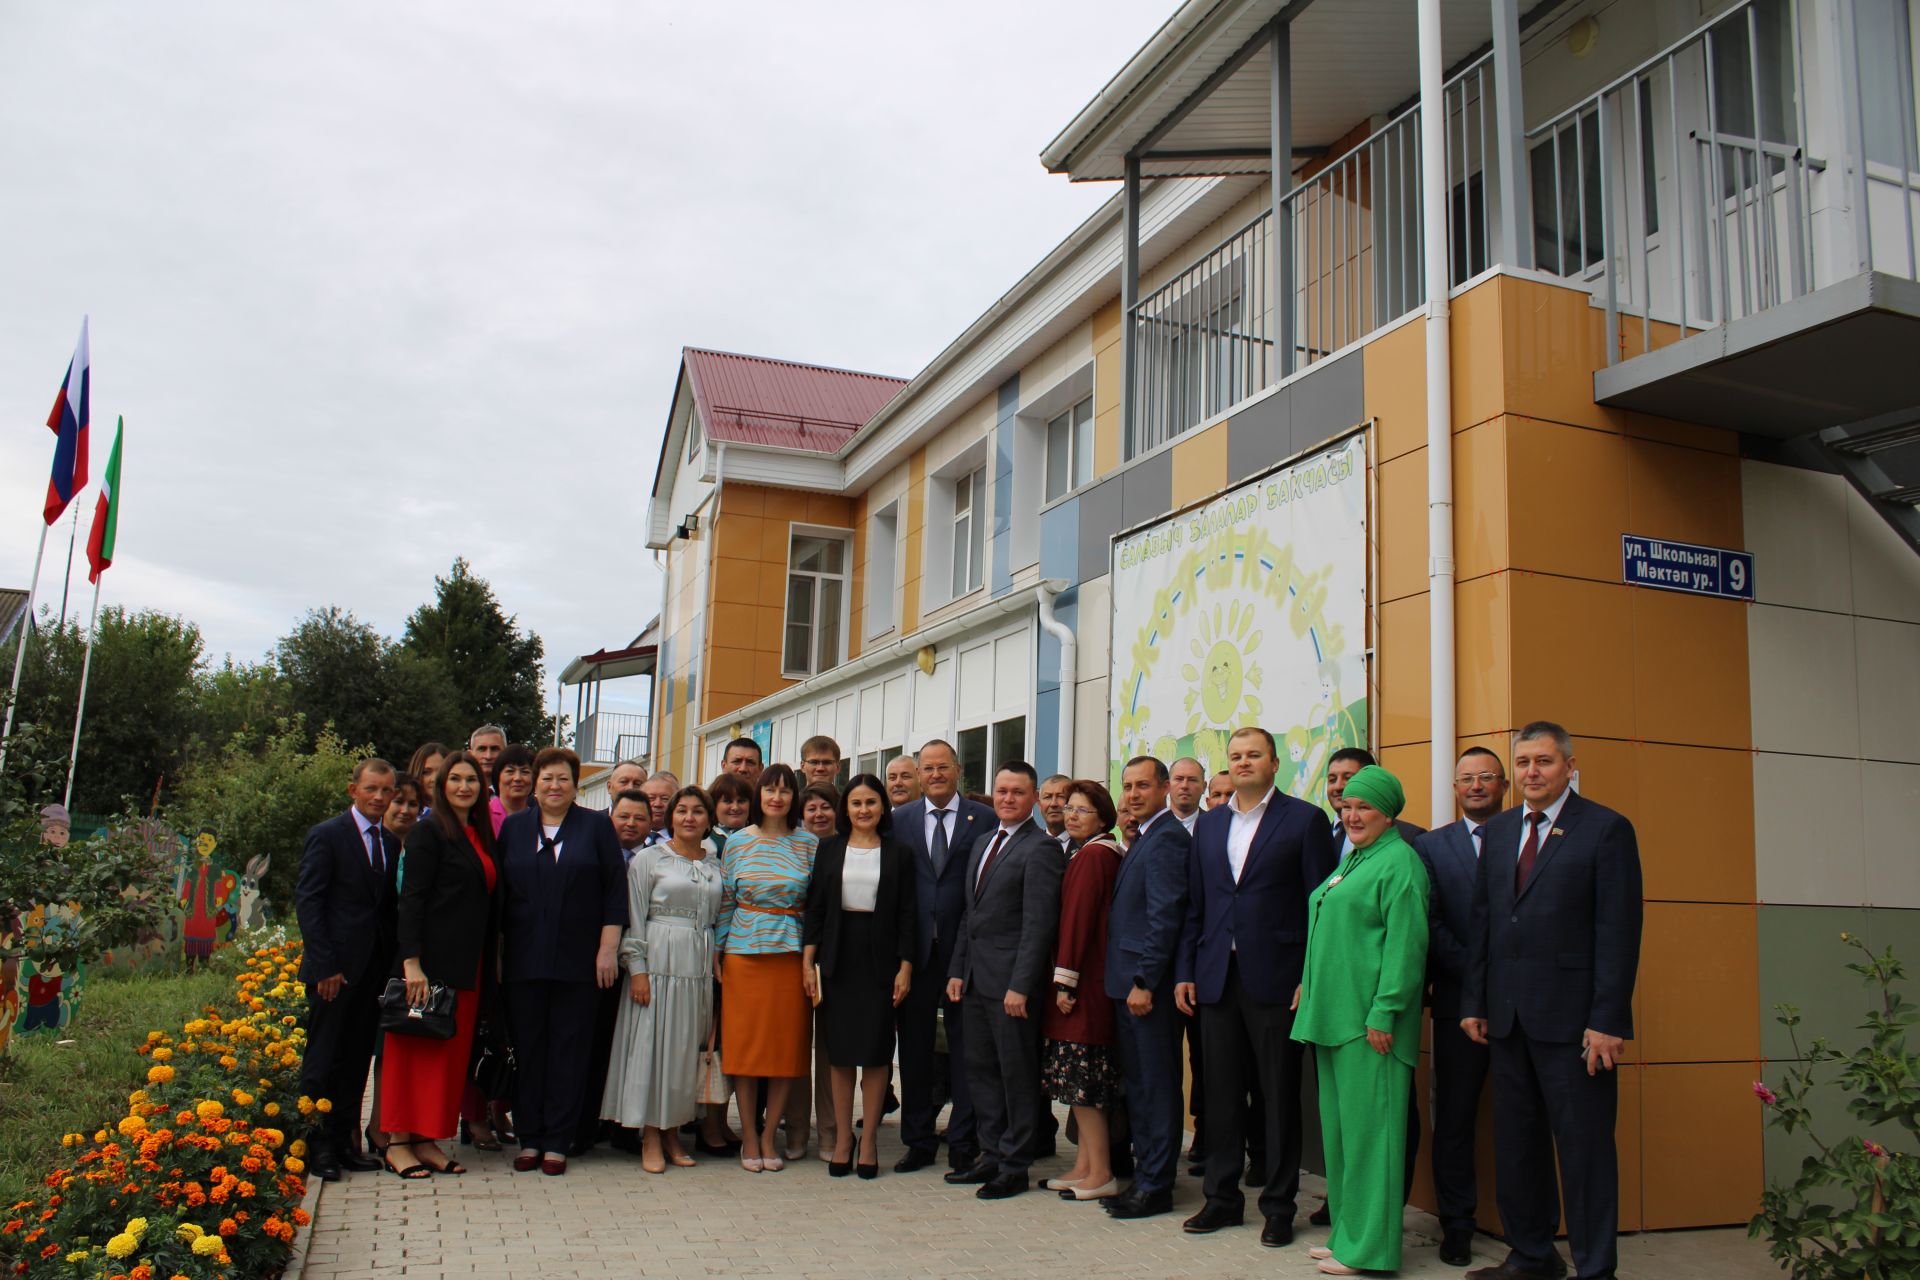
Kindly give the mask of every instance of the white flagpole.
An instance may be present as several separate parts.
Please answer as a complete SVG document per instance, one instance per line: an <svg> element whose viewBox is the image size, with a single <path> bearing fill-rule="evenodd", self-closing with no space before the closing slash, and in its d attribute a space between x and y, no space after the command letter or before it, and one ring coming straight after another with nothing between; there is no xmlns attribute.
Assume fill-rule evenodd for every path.
<svg viewBox="0 0 1920 1280"><path fill-rule="evenodd" d="M94 595L77 706L72 746L70 755L69 772L62 804L70 809L74 778L89 677L91 654L97 629L98 610L100 593L100 582L97 576L94 583Z"/></svg>
<svg viewBox="0 0 1920 1280"><path fill-rule="evenodd" d="M32 622L39 575L50 525L43 522L27 599L20 623L20 635L12 677L11 691L7 708L4 728L0 730L0 767L4 766L7 742L10 737L12 725L14 721L28 635Z"/></svg>

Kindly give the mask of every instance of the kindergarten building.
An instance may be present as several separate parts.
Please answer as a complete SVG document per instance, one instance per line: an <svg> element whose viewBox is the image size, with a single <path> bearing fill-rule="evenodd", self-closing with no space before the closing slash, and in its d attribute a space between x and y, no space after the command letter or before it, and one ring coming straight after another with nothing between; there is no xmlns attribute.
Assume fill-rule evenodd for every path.
<svg viewBox="0 0 1920 1280"><path fill-rule="evenodd" d="M970 790L1004 757L1085 777L1142 750L1219 762L1231 727L1259 722L1283 739L1283 787L1317 801L1327 752L1362 743L1407 782L1411 819L1447 822L1454 755L1474 742L1507 756L1514 727L1547 716L1576 735L1580 788L1637 823L1648 895L1641 979L1619 1114L1624 1228L1741 1223L1800 1150L1765 1127L1749 1086L1790 1051L1770 1009L1787 1000L1807 1010L1804 1034L1847 1034L1864 1006L1837 935L1847 929L1920 958L1920 447L1919 141L1910 6L1887 0L1451 0L1330 0L1189 0L1041 152L1061 180L1114 183L1116 194L910 381L695 349L686 350L648 511L647 540L666 567L651 721L655 765L705 780L727 739L747 734L787 762L810 733L832 734L860 772L936 736L956 743Z"/></svg>

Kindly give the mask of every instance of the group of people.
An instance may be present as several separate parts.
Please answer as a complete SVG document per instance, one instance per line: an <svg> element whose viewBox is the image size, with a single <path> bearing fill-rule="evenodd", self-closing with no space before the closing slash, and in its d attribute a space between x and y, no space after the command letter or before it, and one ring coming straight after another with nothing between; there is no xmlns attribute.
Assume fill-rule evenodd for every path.
<svg viewBox="0 0 1920 1280"><path fill-rule="evenodd" d="M1490 748L1470 747L1455 768L1460 819L1430 833L1401 820L1404 788L1362 748L1335 751L1327 767L1328 813L1278 789L1275 740L1259 727L1232 734L1224 771L1142 755L1123 764L1117 799L1104 784L1001 763L984 794L963 796L959 755L941 739L850 779L831 738L809 738L796 771L738 738L705 788L627 761L611 771L607 812L578 803L579 759L568 749L511 747L495 725L476 730L463 751L424 745L404 771L374 759L355 768L349 812L313 828L297 891L311 1009L303 1089L334 1100L311 1142L316 1174L385 1168L406 1179L465 1172L441 1142L456 1132L483 1148L515 1143L514 1169L557 1175L600 1136L637 1153L649 1173L695 1162L684 1143L766 1173L806 1156L810 1102L829 1175L878 1177L880 1118L898 1101L901 1174L928 1168L946 1146L947 1180L991 1201L1022 1194L1059 1138L1052 1103L1066 1107L1075 1163L1042 1187L1125 1220L1171 1212L1186 1113L1206 1200L1183 1229L1206 1234L1244 1221L1245 1186L1257 1187L1264 1246L1291 1244L1303 1156L1303 1064L1313 1061L1328 1197L1313 1219L1333 1229L1312 1255L1324 1274L1396 1270L1421 1121L1412 1088L1426 1007L1432 1017L1432 1167L1447 1263L1467 1265L1478 1206L1473 1139L1482 1091L1492 1078L1499 1210L1511 1252L1483 1280L1548 1280L1566 1269L1552 1242L1563 1208L1580 1277L1612 1275L1617 1217L1614 1065L1630 1032L1642 908L1632 825L1573 791L1573 745L1560 725L1536 721L1514 736L1515 809L1505 766ZM453 998L452 1036L378 1035L381 992L393 979L416 1010ZM359 1132L360 1098L379 1039L372 1125Z"/></svg>

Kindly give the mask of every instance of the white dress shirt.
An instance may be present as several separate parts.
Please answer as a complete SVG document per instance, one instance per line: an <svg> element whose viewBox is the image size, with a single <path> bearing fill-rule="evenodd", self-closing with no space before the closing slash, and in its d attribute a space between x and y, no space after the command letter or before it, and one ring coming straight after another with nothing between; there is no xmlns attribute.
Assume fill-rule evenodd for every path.
<svg viewBox="0 0 1920 1280"><path fill-rule="evenodd" d="M1273 797L1278 794L1277 788L1270 788L1269 792L1250 810L1241 810L1238 793L1228 802L1231 814L1227 848L1230 872L1236 883L1241 878L1253 839L1268 810Z"/></svg>
<svg viewBox="0 0 1920 1280"><path fill-rule="evenodd" d="M550 826L543 824L542 829L546 840L553 841L553 856L556 864L561 856L563 841L554 840L561 828L558 824Z"/></svg>
<svg viewBox="0 0 1920 1280"><path fill-rule="evenodd" d="M1540 824L1536 853L1543 851L1571 792L1571 787L1567 787L1541 811L1546 815L1546 821ZM1527 815L1533 810L1523 804L1519 838L1513 849L1513 857L1517 866L1519 854L1525 843L1529 826Z"/></svg>
<svg viewBox="0 0 1920 1280"><path fill-rule="evenodd" d="M845 911L870 913L875 910L881 873L881 847L862 848L850 845L846 846L841 879L842 907Z"/></svg>
<svg viewBox="0 0 1920 1280"><path fill-rule="evenodd" d="M363 855L367 858L369 867L376 870L384 870L386 855L383 836L380 837L379 850L380 862L374 863L374 846L368 837L368 831L381 831L382 825L379 821L368 818L356 808L350 809L358 828Z"/></svg>
<svg viewBox="0 0 1920 1280"><path fill-rule="evenodd" d="M1177 819L1185 829L1190 837L1193 833L1200 811L1198 808L1188 815L1176 815Z"/></svg>
<svg viewBox="0 0 1920 1280"><path fill-rule="evenodd" d="M945 813L949 815L944 821L949 849L956 836L960 815L960 796L957 791L943 807L937 807L930 798L925 801L924 830L925 846L930 855L933 849L938 820L936 814Z"/></svg>

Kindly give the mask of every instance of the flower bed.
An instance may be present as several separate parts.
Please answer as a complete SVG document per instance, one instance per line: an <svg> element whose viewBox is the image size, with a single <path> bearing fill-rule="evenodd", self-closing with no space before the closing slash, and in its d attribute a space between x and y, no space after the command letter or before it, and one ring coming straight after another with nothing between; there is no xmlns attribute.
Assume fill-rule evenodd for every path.
<svg viewBox="0 0 1920 1280"><path fill-rule="evenodd" d="M304 1224L305 1144L286 1130L305 1127L301 1117L329 1104L298 1096L304 990L296 978L301 953L298 942L258 947L243 963L225 1007L211 1005L174 1035L152 1030L140 1051L150 1062L145 1086L130 1093L125 1112L93 1133L64 1136L73 1162L44 1176L45 1199L19 1201L7 1210L0 1231L0 1256L9 1275L120 1280L227 1277L238 1280L272 1276L285 1267L296 1228Z"/></svg>

